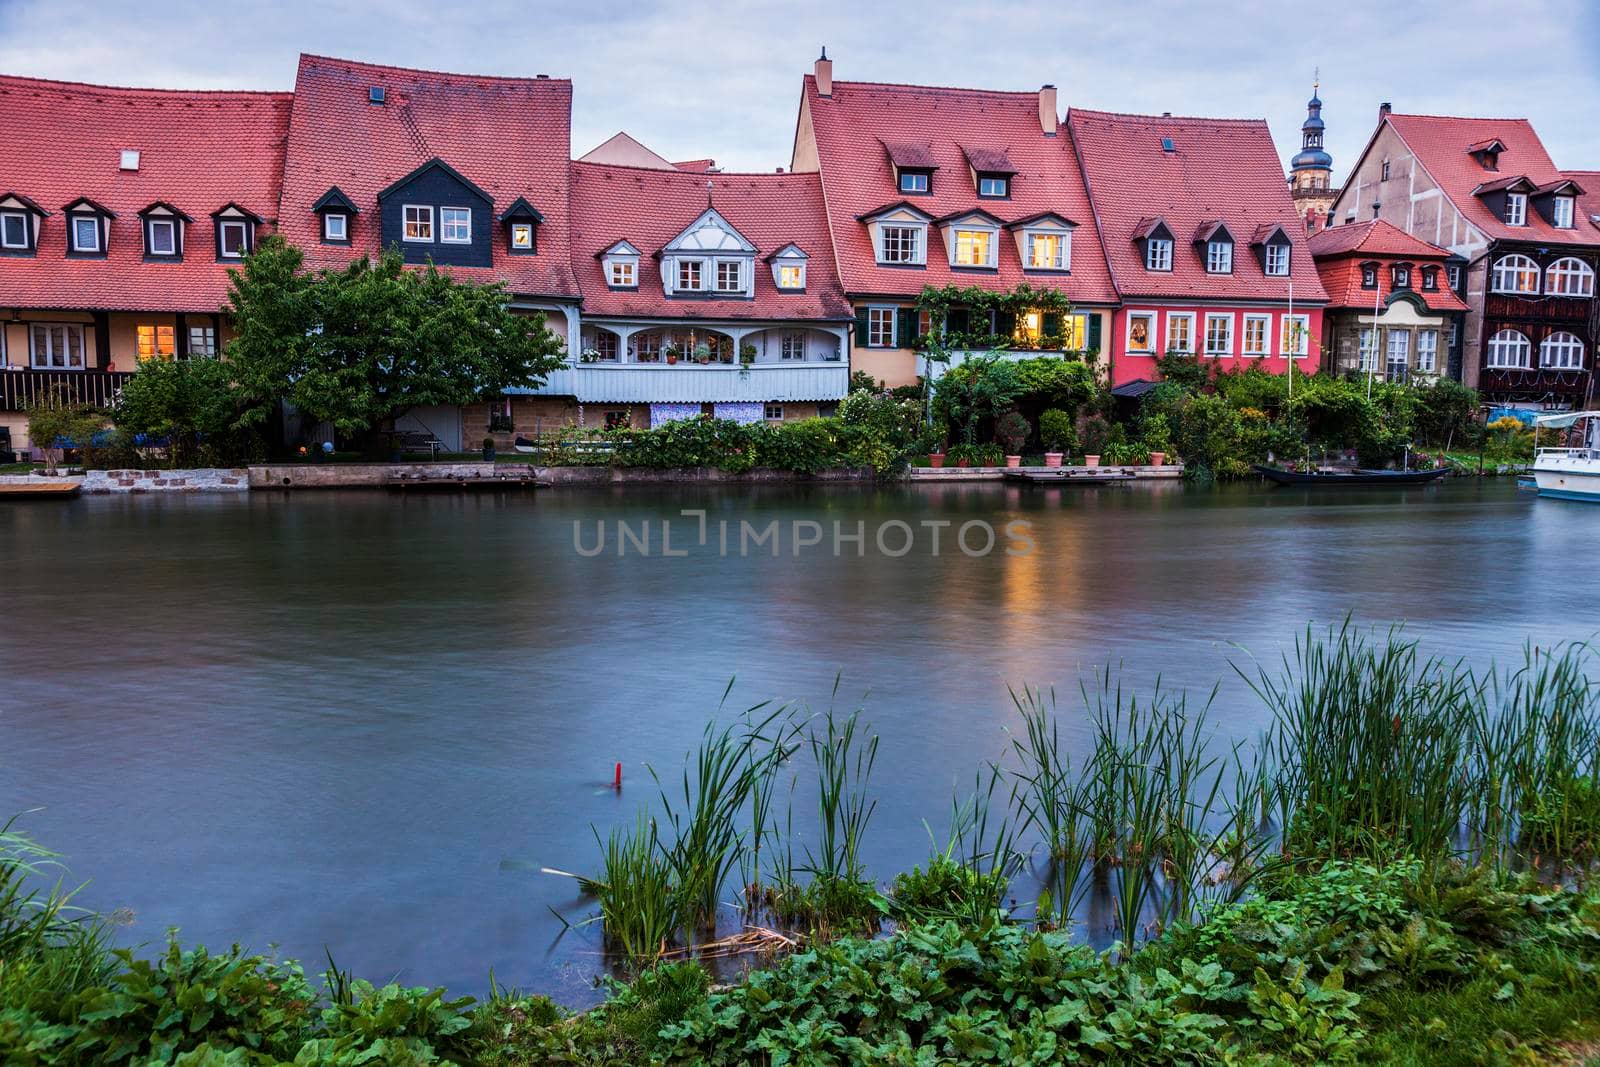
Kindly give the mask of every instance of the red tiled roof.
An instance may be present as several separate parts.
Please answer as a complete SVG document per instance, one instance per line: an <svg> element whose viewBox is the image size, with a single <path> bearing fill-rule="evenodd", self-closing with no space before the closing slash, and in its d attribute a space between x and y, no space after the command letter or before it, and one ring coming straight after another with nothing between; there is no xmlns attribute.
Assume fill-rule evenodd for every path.
<svg viewBox="0 0 1600 1067"><path fill-rule="evenodd" d="M896 167L916 170L921 169L935 170L940 166L929 145L885 141L884 148L890 160Z"/></svg>
<svg viewBox="0 0 1600 1067"><path fill-rule="evenodd" d="M1317 303L1325 295L1303 238L1304 224L1293 204L1274 143L1265 121L1128 115L1072 109L1067 122L1078 145L1093 204L1116 285L1125 296L1209 299L1284 300L1291 279L1296 302ZM1237 238L1270 223L1282 225L1293 246L1290 279L1266 276L1248 244L1236 245L1231 275L1207 274L1201 253L1188 240L1212 220L1221 220ZM1136 238L1158 215L1175 236L1171 272L1146 271ZM1172 139L1174 151L1163 151L1163 138Z"/></svg>
<svg viewBox="0 0 1600 1067"><path fill-rule="evenodd" d="M1075 302L1114 303L1116 299L1066 128L1059 125L1055 136L1045 136L1039 126L1038 94L834 81L830 97L819 96L814 76L803 81L804 102L815 132L827 216L844 288L854 294L911 297L927 285L975 285L1006 290L1023 281L1062 290ZM937 167L930 194L908 199L933 218L982 208L1012 221L1049 212L1080 222L1072 235L1071 274L1024 271L1012 235L1001 234L997 272L951 270L939 230L930 229L927 267L920 269L877 266L868 229L857 217L900 199L886 145L919 146ZM968 173L966 149L1002 150L1016 169L1009 200L980 200Z"/></svg>
<svg viewBox="0 0 1600 1067"><path fill-rule="evenodd" d="M715 159L711 158L698 159L671 163L673 167L680 171L699 173L705 173L711 171L715 166Z"/></svg>
<svg viewBox="0 0 1600 1067"><path fill-rule="evenodd" d="M220 309L228 289L227 264L217 263L210 215L230 202L270 222L276 215L291 95L286 93L183 91L118 88L0 75L0 107L7 144L0 183L52 213L43 222L36 256L0 256L0 304L9 307L210 312ZM187 227L182 262L145 262L140 211L156 201L166 201L198 221ZM106 258L67 258L64 206L86 196L114 213ZM120 154L125 149L140 151L138 171L119 170Z"/></svg>
<svg viewBox="0 0 1600 1067"><path fill-rule="evenodd" d="M1576 205L1578 218L1575 220L1579 233L1589 233L1591 241L1600 241L1600 171L1588 171L1574 170L1564 172L1565 176L1577 181L1584 189L1584 193L1579 196Z"/></svg>
<svg viewBox="0 0 1600 1067"><path fill-rule="evenodd" d="M665 296L655 255L707 210L707 175L574 161L571 165L573 265L584 293L584 314L656 318L845 320L853 317L833 266L819 179L816 174L718 174L712 177L711 202L719 214L757 248L754 299L672 299ZM624 239L641 251L637 290L614 290L607 286L599 254ZM805 291L797 293L779 292L762 258L792 243L807 254Z"/></svg>
<svg viewBox="0 0 1600 1067"><path fill-rule="evenodd" d="M1439 266L1439 290L1422 290L1420 273L1414 272L1413 292L1431 309L1438 311L1466 311L1468 306L1448 287L1444 266L1450 252L1406 233L1386 221L1373 220L1364 223L1344 225L1318 231L1310 238L1309 247L1332 307L1371 309L1376 299L1387 300L1392 291L1392 276L1387 267L1396 262L1408 261L1417 265L1434 264ZM1378 271L1378 291L1361 287L1361 263L1378 260L1384 267Z"/></svg>
<svg viewBox="0 0 1600 1067"><path fill-rule="evenodd" d="M440 158L493 198L496 215L521 196L542 214L537 255L509 255L503 226L493 227L494 266L448 268L453 275L478 282L504 280L513 293L532 296L577 297L568 237L571 82L563 79L490 77L435 73L303 54L298 69L280 209L282 233L305 251L308 266L331 266L380 249L377 193L431 159ZM361 212L349 221L351 247L322 245L313 204L332 186L338 186ZM381 106L368 103L368 89L383 86L387 98Z"/></svg>
<svg viewBox="0 0 1600 1067"><path fill-rule="evenodd" d="M964 146L964 152L968 162L973 170L979 173L1005 175L1016 174L1016 168L1004 149L976 146Z"/></svg>
<svg viewBox="0 0 1600 1067"><path fill-rule="evenodd" d="M1581 227L1568 230L1553 228L1530 205L1525 226L1508 226L1472 193L1482 185L1508 177L1524 176L1538 187L1562 177L1527 119L1453 117L1389 114L1386 120L1467 221L1491 239L1571 244L1596 242L1592 232L1586 234ZM1497 139L1504 147L1497 160L1498 171L1486 171L1470 153Z"/></svg>

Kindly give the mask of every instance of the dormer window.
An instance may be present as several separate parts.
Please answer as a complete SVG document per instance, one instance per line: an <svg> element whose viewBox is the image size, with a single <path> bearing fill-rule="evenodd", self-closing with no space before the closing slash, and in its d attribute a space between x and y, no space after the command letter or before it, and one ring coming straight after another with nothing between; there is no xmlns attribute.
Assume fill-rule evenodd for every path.
<svg viewBox="0 0 1600 1067"><path fill-rule="evenodd" d="M1397 264L1392 269L1392 286L1396 289L1406 289L1411 287L1411 269L1409 265Z"/></svg>
<svg viewBox="0 0 1600 1067"><path fill-rule="evenodd" d="M239 221L226 221L219 224L220 255L224 258L243 258L248 249L248 228L246 223Z"/></svg>
<svg viewBox="0 0 1600 1067"><path fill-rule="evenodd" d="M90 254L102 252L102 246L99 220L91 215L73 215L70 219L71 225L70 229L71 251L82 254Z"/></svg>
<svg viewBox="0 0 1600 1067"><path fill-rule="evenodd" d="M899 190L902 194L915 195L929 194L931 187L931 173L927 171L901 171L899 177Z"/></svg>
<svg viewBox="0 0 1600 1067"><path fill-rule="evenodd" d="M1421 277L1421 289L1425 291L1437 291L1438 287L1438 266L1426 266L1420 269Z"/></svg>
<svg viewBox="0 0 1600 1067"><path fill-rule="evenodd" d="M470 208L446 206L440 210L440 241L444 243L467 244L472 241L472 213Z"/></svg>
<svg viewBox="0 0 1600 1067"><path fill-rule="evenodd" d="M328 212L323 215L322 238L325 243L348 243L348 215L342 212Z"/></svg>
<svg viewBox="0 0 1600 1067"><path fill-rule="evenodd" d="M1290 256L1291 246L1286 244L1270 244L1265 246L1264 272L1270 276L1287 276L1290 272Z"/></svg>
<svg viewBox="0 0 1600 1067"><path fill-rule="evenodd" d="M1506 146L1498 139L1491 139L1468 146L1467 151L1485 170L1493 171L1498 169L1498 158Z"/></svg>
<svg viewBox="0 0 1600 1067"><path fill-rule="evenodd" d="M715 287L717 292L739 292L743 290L742 271L742 264L738 261L718 260L715 265L716 272Z"/></svg>
<svg viewBox="0 0 1600 1067"><path fill-rule="evenodd" d="M676 287L677 291L700 291L703 287L703 279L704 261L695 259L679 259L678 266Z"/></svg>
<svg viewBox="0 0 1600 1067"><path fill-rule="evenodd" d="M49 213L26 197L16 193L8 193L0 197L0 254L32 256L37 250L37 243L40 224Z"/></svg>
<svg viewBox="0 0 1600 1067"><path fill-rule="evenodd" d="M993 265L993 232L986 229L955 229L954 257L953 265L958 266L985 267Z"/></svg>
<svg viewBox="0 0 1600 1067"><path fill-rule="evenodd" d="M262 219L234 203L229 203L212 215L216 232L217 244L216 252L218 260L233 260L245 258L254 250L255 229Z"/></svg>
<svg viewBox="0 0 1600 1067"><path fill-rule="evenodd" d="M1361 267L1362 289L1374 290L1378 288L1378 263L1362 263Z"/></svg>
<svg viewBox="0 0 1600 1067"><path fill-rule="evenodd" d="M922 144L884 142L884 148L895 175L896 187L902 195L928 195L931 191L932 173L940 167L929 146Z"/></svg>
<svg viewBox="0 0 1600 1067"><path fill-rule="evenodd" d="M774 285L778 290L792 292L805 290L808 255L796 245L790 244L766 258L771 266Z"/></svg>
<svg viewBox="0 0 1600 1067"><path fill-rule="evenodd" d="M607 286L614 289L636 289L638 285L638 269L641 255L640 250L624 239L615 243L598 254Z"/></svg>
<svg viewBox="0 0 1600 1067"><path fill-rule="evenodd" d="M31 219L27 213L18 211L0 212L0 247L10 250L25 250L31 247Z"/></svg>
<svg viewBox="0 0 1600 1067"><path fill-rule="evenodd" d="M1212 240L1207 243L1206 269L1208 273L1217 274L1232 274L1232 267L1233 245L1231 241L1219 240Z"/></svg>
<svg viewBox="0 0 1600 1067"><path fill-rule="evenodd" d="M1147 270L1154 271L1170 271L1172 267L1172 241L1168 239L1151 238L1146 243L1145 265Z"/></svg>
<svg viewBox="0 0 1600 1067"><path fill-rule="evenodd" d="M910 268L920 268L926 264L927 246L927 233L932 218L908 202L902 201L857 217L867 226L873 246L876 262L880 265Z"/></svg>
<svg viewBox="0 0 1600 1067"><path fill-rule="evenodd" d="M970 211L937 220L941 226L949 257L949 265L954 268L993 269L997 268L998 243L1000 220L984 211Z"/></svg>
<svg viewBox="0 0 1600 1067"><path fill-rule="evenodd" d="M1527 198L1526 193L1507 193L1506 198L1504 220L1508 226L1526 226Z"/></svg>
<svg viewBox="0 0 1600 1067"><path fill-rule="evenodd" d="M978 196L985 198L1004 199L1009 197L1009 187L1010 177L1002 175L980 175L978 179Z"/></svg>
<svg viewBox="0 0 1600 1067"><path fill-rule="evenodd" d="M429 205L403 205L403 240L407 242L428 243L433 242L433 207Z"/></svg>
<svg viewBox="0 0 1600 1067"><path fill-rule="evenodd" d="M977 195L985 199L1007 199L1010 195L1010 182L1017 170L1005 150L988 147L963 146L963 149Z"/></svg>
<svg viewBox="0 0 1600 1067"><path fill-rule="evenodd" d="M110 210L85 196L64 206L62 210L67 220L67 256L75 258L103 258L107 251L109 235L109 222L116 216Z"/></svg>
<svg viewBox="0 0 1600 1067"><path fill-rule="evenodd" d="M505 227L508 252L517 255L528 255L537 254L537 227L543 220L543 216L524 197L518 197L498 218Z"/></svg>
<svg viewBox="0 0 1600 1067"><path fill-rule="evenodd" d="M753 264L756 248L714 208L709 208L665 246L660 254L663 287L668 295L713 293L720 297L753 297Z"/></svg>
<svg viewBox="0 0 1600 1067"><path fill-rule="evenodd" d="M882 229L882 262L894 264L919 264L925 261L922 246L922 235L925 229L920 227L886 225Z"/></svg>
<svg viewBox="0 0 1600 1067"><path fill-rule="evenodd" d="M1569 229L1574 228L1574 198L1569 196L1557 196L1551 201L1552 223L1556 228Z"/></svg>
<svg viewBox="0 0 1600 1067"><path fill-rule="evenodd" d="M350 227L353 217L359 213L356 205L335 185L329 189L311 208L320 218L321 240L326 244L347 245L351 243Z"/></svg>
<svg viewBox="0 0 1600 1067"><path fill-rule="evenodd" d="M184 226L193 219L166 202L157 202L139 213L143 224L145 258L151 260L182 260L184 248Z"/></svg>

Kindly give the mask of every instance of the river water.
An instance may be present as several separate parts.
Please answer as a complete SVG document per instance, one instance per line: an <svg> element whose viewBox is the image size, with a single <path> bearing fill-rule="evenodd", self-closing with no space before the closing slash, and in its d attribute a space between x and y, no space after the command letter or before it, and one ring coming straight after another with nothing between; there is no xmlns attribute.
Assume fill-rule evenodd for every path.
<svg viewBox="0 0 1600 1067"><path fill-rule="evenodd" d="M923 860L957 790L1007 749L1011 686L1056 687L1073 738L1080 676L1118 663L1128 685L1206 692L1223 682L1211 715L1224 737L1252 736L1264 716L1228 664L1278 656L1311 621L1404 622L1429 651L1478 661L1517 659L1524 640L1548 643L1600 630L1591 557L1600 509L1533 499L1506 480L1460 481L1423 489L1342 492L1167 486L1042 491L994 485L955 487L556 490L507 495L263 494L10 503L0 509L0 816L24 811L23 827L66 856L88 907L125 910L124 942L149 945L175 925L186 941L269 947L319 968L325 950L360 975L481 992L488 977L582 1004L602 963L594 927L565 931L551 909L575 921L588 914L573 882L527 869L594 870L595 837L655 797L647 763L674 777L730 682L729 709L771 700L861 706L882 740L873 782L880 802L867 840L874 873L885 876ZM615 763L625 768L621 793L609 789Z"/></svg>

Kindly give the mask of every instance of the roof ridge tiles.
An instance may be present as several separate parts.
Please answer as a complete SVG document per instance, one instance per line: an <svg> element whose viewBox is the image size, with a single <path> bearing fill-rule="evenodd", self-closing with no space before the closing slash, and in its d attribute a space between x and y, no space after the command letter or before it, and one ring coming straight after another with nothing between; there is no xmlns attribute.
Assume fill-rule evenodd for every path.
<svg viewBox="0 0 1600 1067"><path fill-rule="evenodd" d="M464 82L515 82L533 85L552 84L571 86L573 80L564 77L465 73L369 62L304 52L299 56L299 65L303 67L308 60L353 69L379 71L407 75L419 75L435 78L459 79Z"/></svg>
<svg viewBox="0 0 1600 1067"><path fill-rule="evenodd" d="M1221 117L1186 115L1155 115L1136 113L1101 111L1079 107L1069 108L1069 122L1073 116L1082 115L1092 117L1116 119L1145 120L1156 122L1187 122L1211 124L1266 124L1268 120L1261 117Z"/></svg>
<svg viewBox="0 0 1600 1067"><path fill-rule="evenodd" d="M832 82L835 92L841 87L850 87L868 89L901 90L913 92L934 92L1024 98L1031 101L1037 99L1039 89L1021 90L1003 90L941 85L928 85L908 83L847 81L837 80ZM806 74L806 81L814 83L814 76Z"/></svg>
<svg viewBox="0 0 1600 1067"><path fill-rule="evenodd" d="M600 162L574 159L572 165L605 170L620 170L677 179L713 179L726 177L775 178L805 178L816 179L819 174L815 171L705 171L691 171L644 166L633 164Z"/></svg>
<svg viewBox="0 0 1600 1067"><path fill-rule="evenodd" d="M17 88L32 87L36 89L60 92L80 92L123 95L181 96L217 98L238 97L253 99L267 98L292 99L293 90L215 89L199 89L113 85L8 74L0 74L0 91L17 82Z"/></svg>

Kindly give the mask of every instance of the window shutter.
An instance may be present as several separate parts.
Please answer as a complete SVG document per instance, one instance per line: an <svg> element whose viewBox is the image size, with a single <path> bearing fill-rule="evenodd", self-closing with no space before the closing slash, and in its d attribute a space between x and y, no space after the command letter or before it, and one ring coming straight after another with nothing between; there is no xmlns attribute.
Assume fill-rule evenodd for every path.
<svg viewBox="0 0 1600 1067"><path fill-rule="evenodd" d="M903 307L898 309L897 340L900 347L910 347L912 342L918 335L918 310L914 307Z"/></svg>
<svg viewBox="0 0 1600 1067"><path fill-rule="evenodd" d="M1016 327L1016 314L1008 310L996 310L994 317L994 331L997 336L1004 337L1013 337Z"/></svg>
<svg viewBox="0 0 1600 1067"><path fill-rule="evenodd" d="M869 343L868 310L866 307L858 307L855 314L855 342L858 347L867 347Z"/></svg>
<svg viewBox="0 0 1600 1067"><path fill-rule="evenodd" d="M1061 317L1059 313L1046 312L1041 317L1041 333L1045 336L1055 336L1061 334Z"/></svg>
<svg viewBox="0 0 1600 1067"><path fill-rule="evenodd" d="M1087 345L1089 349L1097 350L1101 348L1101 316L1097 313L1092 312L1087 315Z"/></svg>
<svg viewBox="0 0 1600 1067"><path fill-rule="evenodd" d="M968 308L952 308L948 311L946 323L948 333L960 335L968 332L970 325L970 313Z"/></svg>

